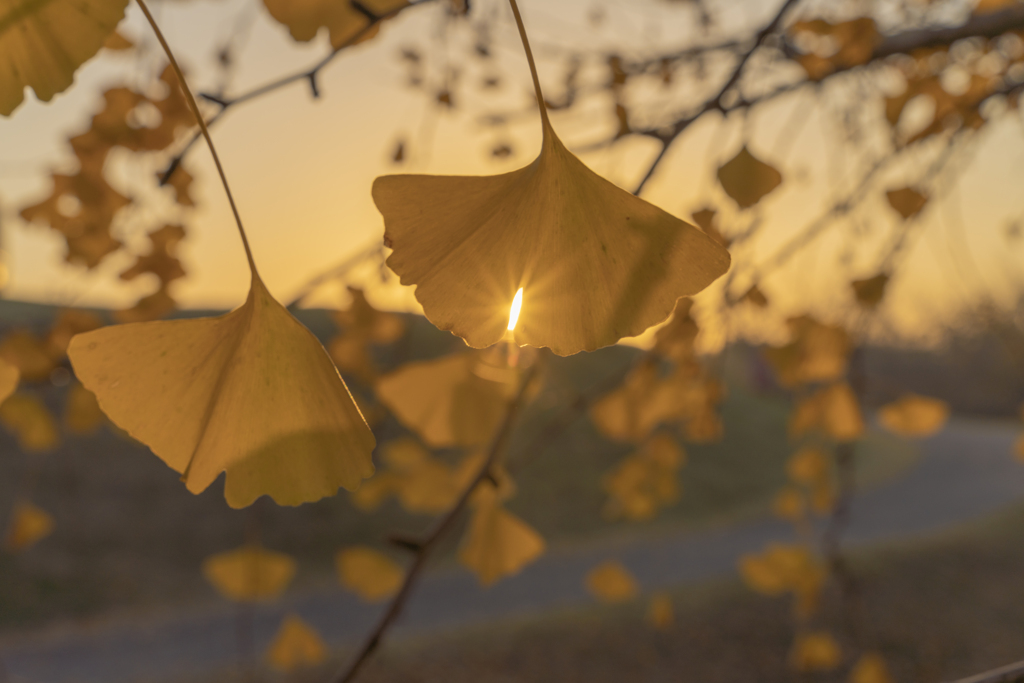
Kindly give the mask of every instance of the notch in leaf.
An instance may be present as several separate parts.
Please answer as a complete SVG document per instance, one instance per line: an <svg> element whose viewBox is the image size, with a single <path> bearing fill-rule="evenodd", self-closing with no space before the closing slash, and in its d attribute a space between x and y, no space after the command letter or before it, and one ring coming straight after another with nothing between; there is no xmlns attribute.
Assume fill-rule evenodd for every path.
<svg viewBox="0 0 1024 683"><path fill-rule="evenodd" d="M505 334L510 304L519 288L524 290L522 313L514 333L516 343L549 348L561 356L610 345L623 337L636 335L669 317L678 298L697 294L729 269L730 256L722 246L695 227L630 194L591 171L561 143L549 121L533 58L515 2L513 8L531 69L542 121L543 141L539 156L525 168L498 176L391 175L376 179L372 197L385 220L385 243L394 250L387 263L405 285L417 285L416 296L433 325L462 337L471 347L482 348L498 342Z"/></svg>

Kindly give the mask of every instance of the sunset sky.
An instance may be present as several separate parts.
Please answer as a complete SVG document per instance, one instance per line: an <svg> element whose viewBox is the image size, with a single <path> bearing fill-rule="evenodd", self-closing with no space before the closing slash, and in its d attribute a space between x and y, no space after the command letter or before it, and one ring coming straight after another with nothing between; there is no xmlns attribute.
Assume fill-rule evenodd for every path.
<svg viewBox="0 0 1024 683"><path fill-rule="evenodd" d="M475 0L473 12L495 12L500 19L494 37L503 83L499 96L486 99L465 87L454 111L441 111L430 97L406 87L400 48L415 45L431 62L428 79L440 76L442 8L438 2L411 9L387 24L376 39L347 51L320 75L321 98L314 100L303 82L231 110L213 132L249 234L257 264L272 293L288 300L312 275L379 241L384 227L369 193L374 177L388 173L492 174L529 163L539 147L539 123L530 106L529 74L505 0ZM152 289L151 281L123 283L116 276L133 258L119 253L92 272L63 264L63 242L48 228L27 225L17 216L20 207L39 201L49 190L48 170L74 170L66 138L84 130L108 86L146 82L163 62L136 6L131 6L122 32L140 44L139 51L102 55L78 73L74 87L47 105L29 99L10 120L0 121L0 198L4 259L10 274L4 297L62 304L125 306ZM1024 166L1024 121L1014 117L987 128L952 191L934 198L916 231L908 261L900 266L887 307L898 328L921 334L956 308L985 295L1005 302L1024 285L1024 244L1005 239L1006 225L1024 210L1021 170ZM804 93L777 99L750 120L751 150L783 171L784 184L757 208L765 222L751 255L756 263L822 212L857 179L859 158L838 140L834 103ZM550 96L557 96L564 67L556 46L614 49L633 56L693 44L700 37L690 4L657 0L521 0L525 19L538 53L541 76ZM237 93L313 63L330 49L324 34L310 44L296 44L255 0L162 2L157 16L197 90L213 85L215 51L237 28L246 7L254 8L251 24L239 34L242 47L228 94ZM877 256L899 218L879 197L851 221L838 225L762 286L782 315L809 309L825 314L849 302L848 280L875 275ZM189 274L171 290L183 307L232 307L242 302L249 283L244 254L207 150L197 145L186 161L201 208L187 218L188 237L179 249ZM643 197L682 218L708 203L729 204L715 181L715 169L740 149L744 122L707 116L679 139ZM633 188L656 149L653 141L632 139L581 156L591 168L626 188ZM608 107L553 114L553 123L570 148L590 145L616 129ZM468 84L495 70L467 57L471 34L457 30L446 54ZM722 17L729 33L762 23L776 3L749 2L749 10ZM145 248L144 233L156 228L141 211L118 229L135 251ZM387 307L415 309L410 290L394 288L372 292L370 298ZM905 186L921 172L912 161L889 173L879 190ZM482 113L520 111L509 128L499 132L479 124ZM154 158L151 166L120 164L113 175L152 174L162 163ZM813 108L791 142L787 125L797 108ZM685 111L686 97L661 98L656 112ZM339 305L340 288L326 288L312 303ZM407 161L398 167L389 160L399 138L406 140ZM492 161L489 151L498 142L512 144L512 157ZM865 233L855 241L850 238L854 224Z"/></svg>

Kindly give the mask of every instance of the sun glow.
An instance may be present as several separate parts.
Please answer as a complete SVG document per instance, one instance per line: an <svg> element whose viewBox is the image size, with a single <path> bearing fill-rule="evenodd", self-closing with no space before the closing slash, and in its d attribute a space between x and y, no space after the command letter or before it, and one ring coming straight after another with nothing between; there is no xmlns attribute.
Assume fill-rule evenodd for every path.
<svg viewBox="0 0 1024 683"><path fill-rule="evenodd" d="M515 328L521 311L523 295L523 288L519 288L515 296L510 309L509 323L507 329L509 331L513 331Z"/></svg>

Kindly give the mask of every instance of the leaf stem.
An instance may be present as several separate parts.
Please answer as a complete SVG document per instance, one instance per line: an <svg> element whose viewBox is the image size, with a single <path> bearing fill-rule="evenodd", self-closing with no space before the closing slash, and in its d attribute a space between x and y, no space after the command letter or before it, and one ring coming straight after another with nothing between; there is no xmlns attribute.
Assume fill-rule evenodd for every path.
<svg viewBox="0 0 1024 683"><path fill-rule="evenodd" d="M253 277L258 278L257 270L244 227L227 179L204 118L199 110L197 103L188 85L181 69L163 34L144 0L136 0L139 6L146 17L165 53L177 77L190 109L195 118L206 141L214 161L234 216Z"/></svg>
<svg viewBox="0 0 1024 683"><path fill-rule="evenodd" d="M423 569L431 552L441 537L448 531L467 505L478 485L492 476L492 470L504 451L516 420L526 400L526 395L542 361L538 358L524 373L516 394L508 403L504 418L491 440L485 460L480 469L453 505L428 531L422 540L416 541L401 539L399 545L414 554L414 560L407 570L403 582L374 629L370 633L352 659L338 675L332 679L332 683L350 683L382 641L387 631L400 614L412 593L416 580Z"/></svg>
<svg viewBox="0 0 1024 683"><path fill-rule="evenodd" d="M525 52L531 73L542 121L544 137L545 141L553 131L551 126L545 101L542 91L535 61L529 42L522 17L516 0L509 0Z"/></svg>

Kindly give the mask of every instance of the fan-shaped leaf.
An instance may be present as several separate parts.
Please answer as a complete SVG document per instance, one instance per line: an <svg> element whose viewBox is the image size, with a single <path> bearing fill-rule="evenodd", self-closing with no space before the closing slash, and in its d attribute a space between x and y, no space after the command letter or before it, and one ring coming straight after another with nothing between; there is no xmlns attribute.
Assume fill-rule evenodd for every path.
<svg viewBox="0 0 1024 683"><path fill-rule="evenodd" d="M243 307L217 318L136 323L104 328L74 337L68 351L77 376L96 397L109 419L147 446L179 474L190 491L197 494L207 488L222 471L227 471L224 496L232 507L246 507L261 495L268 495L281 505L296 505L333 495L340 485L352 490L374 470L369 456L376 442L333 364L316 338L271 296L255 272L248 298Z"/></svg>
<svg viewBox="0 0 1024 683"><path fill-rule="evenodd" d="M782 183L782 175L778 170L755 157L745 145L735 157L718 169L718 178L725 192L743 209L752 207Z"/></svg>
<svg viewBox="0 0 1024 683"><path fill-rule="evenodd" d="M292 672L304 666L320 664L327 659L327 647L315 629L295 614L290 614L284 620L269 647L266 657L272 667L283 672Z"/></svg>
<svg viewBox="0 0 1024 683"><path fill-rule="evenodd" d="M335 557L338 578L342 585L358 594L362 598L369 602L380 601L393 595L401 585L404 575L402 568L389 557L367 546L357 546L340 550Z"/></svg>
<svg viewBox="0 0 1024 683"><path fill-rule="evenodd" d="M621 602L634 598L639 592L639 588L635 578L621 563L614 561L607 561L590 570L585 578L585 583L588 590L596 597L602 601L612 603Z"/></svg>
<svg viewBox="0 0 1024 683"><path fill-rule="evenodd" d="M474 572L482 585L487 586L504 577L513 575L542 555L545 548L544 539L531 527L514 515L505 510L499 501L499 494L490 487L482 487L474 498L476 507L459 551L459 561Z"/></svg>
<svg viewBox="0 0 1024 683"><path fill-rule="evenodd" d="M47 101L70 86L77 68L97 53L122 19L129 0L8 0L0 6L0 115L9 116L23 100L25 87L31 87L40 100Z"/></svg>
<svg viewBox="0 0 1024 683"><path fill-rule="evenodd" d="M939 431L948 419L950 411L949 405L944 401L914 394L906 394L896 401L882 407L879 412L879 419L882 425L891 431L902 436L915 437L927 437Z"/></svg>
<svg viewBox="0 0 1024 683"><path fill-rule="evenodd" d="M253 545L248 545L237 549L217 554L208 558L203 562L202 571L207 580L226 598L237 601L252 601L269 600L281 595L292 579L296 570L296 563L290 556Z"/></svg>

